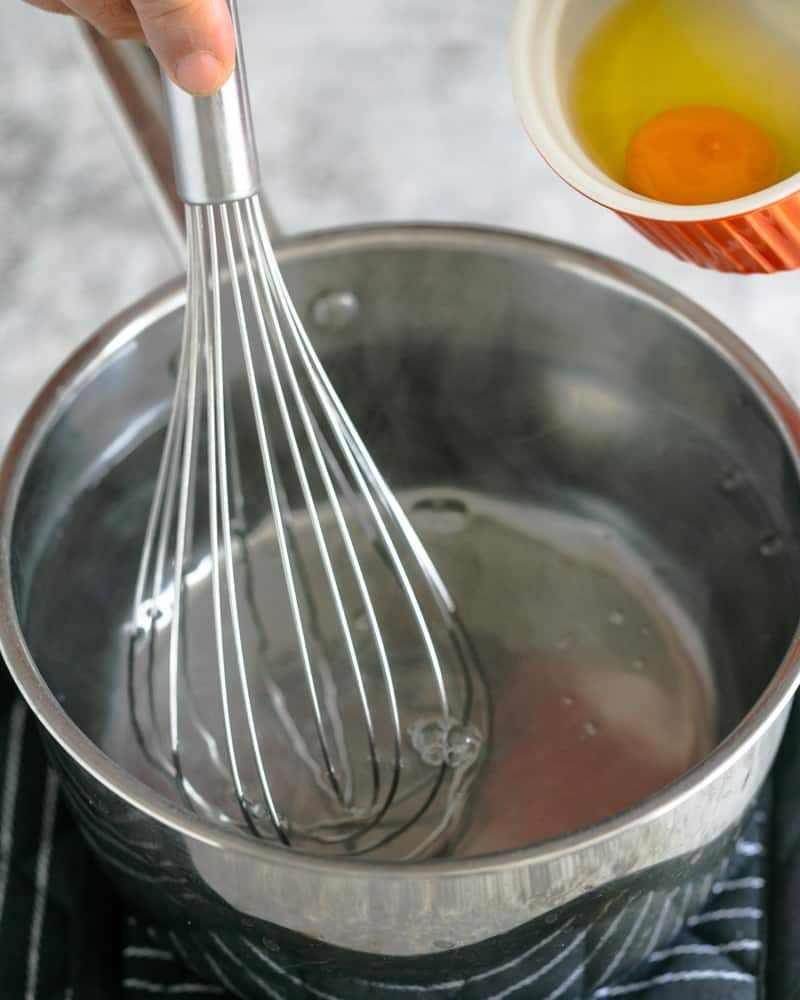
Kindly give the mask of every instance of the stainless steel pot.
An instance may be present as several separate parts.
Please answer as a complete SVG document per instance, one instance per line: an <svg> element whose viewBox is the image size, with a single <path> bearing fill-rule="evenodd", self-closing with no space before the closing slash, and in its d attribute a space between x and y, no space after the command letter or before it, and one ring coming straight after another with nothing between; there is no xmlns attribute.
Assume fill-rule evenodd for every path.
<svg viewBox="0 0 800 1000"><path fill-rule="evenodd" d="M421 990L462 997L561 996L578 980L586 994L660 946L706 900L773 761L798 679L800 588L800 418L772 374L728 331L680 296L621 265L557 244L497 231L410 226L348 230L286 241L280 254L289 284L340 392L393 486L413 499L426 491L458 498L444 510L443 535L476 520L470 497L567 516L557 560L542 555L529 579L537 600L510 619L508 579L529 565L510 543L502 555L446 567L449 585L497 641L517 629L515 650L562 669L565 566L571 525L599 525L644 564L582 562L573 617L595 615L594 629L623 625L611 595L620 592L641 612L653 587L668 598L692 667L688 687L669 671L681 657L655 655L651 679L674 708L666 744L679 743L688 719L691 729L686 767L615 806L609 800L582 826L571 813L552 837L529 847L509 836L505 850L404 866L291 855L203 823L170 799L137 760L126 718L123 633L135 560L171 391L184 292L168 285L102 329L54 377L23 419L0 471L0 650L37 718L76 818L100 861L127 899L153 923L172 928L176 943L199 973L249 997L392 997ZM500 844L522 807L560 803L559 792L543 798L546 768L516 766L512 796L480 814L475 844ZM600 681L615 685L607 702L628 703L638 672L594 662L572 674L567 708ZM494 706L501 733L518 687L503 681L501 641L481 649L492 689L513 694ZM587 754L577 738L562 744L550 764L568 775ZM602 776L584 768L576 787L587 798ZM491 586L481 588L477 571L488 566ZM173 220L167 196L162 217Z"/></svg>
<svg viewBox="0 0 800 1000"><path fill-rule="evenodd" d="M0 646L14 678L40 722L77 819L101 861L127 898L154 921L172 925L201 974L216 975L249 996L302 995L300 982L332 996L358 996L356 978L398 985L462 982L463 996L491 996L506 975L521 974L549 989L566 953L582 955L586 988L637 961L701 906L773 761L797 679L798 545L800 420L782 388L735 337L689 303L621 266L562 246L491 231L392 227L311 236L286 245L281 258L299 306L317 325L319 349L392 483L426 483L544 504L558 496L561 509L592 509L629 538L650 535L666 557L653 567L697 627L709 656L717 707L716 748L681 778L618 815L549 842L496 854L406 866L293 856L206 825L133 776L121 727L126 681L119 652L135 555L173 377L183 291L169 286L107 326L58 373L32 406L11 444L0 478ZM327 326L319 296L352 292L361 308ZM536 773L517 795L536 801ZM373 419L376 394L387 420Z"/></svg>

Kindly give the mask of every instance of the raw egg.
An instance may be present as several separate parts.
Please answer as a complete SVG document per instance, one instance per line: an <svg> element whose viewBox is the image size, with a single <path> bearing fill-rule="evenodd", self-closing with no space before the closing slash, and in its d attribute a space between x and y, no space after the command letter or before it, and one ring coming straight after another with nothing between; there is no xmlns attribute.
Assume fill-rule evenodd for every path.
<svg viewBox="0 0 800 1000"><path fill-rule="evenodd" d="M626 177L628 185L636 192L657 200L678 204L705 204L730 200L748 195L771 185L778 180L778 156L776 147L768 134L743 116L721 107L690 106L667 111L653 117L634 133L626 153Z"/></svg>
<svg viewBox="0 0 800 1000"><path fill-rule="evenodd" d="M711 204L740 198L770 186L800 170L800 31L800 5L766 0L621 0L591 29L578 54L570 84L570 109L576 136L595 163L615 181L646 197L673 204Z"/></svg>

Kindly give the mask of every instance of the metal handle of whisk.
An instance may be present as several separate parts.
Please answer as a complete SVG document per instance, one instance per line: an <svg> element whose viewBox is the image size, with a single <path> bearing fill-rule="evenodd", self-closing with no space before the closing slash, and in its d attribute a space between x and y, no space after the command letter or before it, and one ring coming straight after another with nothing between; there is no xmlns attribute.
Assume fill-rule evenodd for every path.
<svg viewBox="0 0 800 1000"><path fill-rule="evenodd" d="M259 187L259 172L245 68L241 48L237 0L227 0L232 17L236 39L237 60L232 76L218 92L208 97L191 97L163 75L172 145L177 192L187 204L215 204L243 199L254 195Z"/></svg>

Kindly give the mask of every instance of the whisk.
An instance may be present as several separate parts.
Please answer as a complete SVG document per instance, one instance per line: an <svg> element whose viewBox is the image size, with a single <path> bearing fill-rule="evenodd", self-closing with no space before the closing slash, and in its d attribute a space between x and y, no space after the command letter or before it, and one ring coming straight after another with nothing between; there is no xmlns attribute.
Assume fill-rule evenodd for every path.
<svg viewBox="0 0 800 1000"><path fill-rule="evenodd" d="M128 676L131 721L144 758L176 789L184 805L212 820L294 848L417 857L444 849L462 820L486 745L487 725L474 694L481 675L452 598L401 504L384 481L330 381L287 289L265 224L242 51L239 45L236 72L219 94L193 99L165 80L178 190L186 205L188 267L185 315L174 393L148 518L134 597ZM230 4L238 40L237 4Z"/></svg>

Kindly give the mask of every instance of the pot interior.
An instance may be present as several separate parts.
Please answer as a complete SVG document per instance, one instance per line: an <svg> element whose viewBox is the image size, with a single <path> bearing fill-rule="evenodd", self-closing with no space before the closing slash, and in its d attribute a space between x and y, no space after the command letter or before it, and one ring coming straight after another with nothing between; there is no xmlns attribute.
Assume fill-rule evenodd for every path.
<svg viewBox="0 0 800 1000"><path fill-rule="evenodd" d="M711 320L619 267L564 248L510 236L409 229L310 239L284 252L285 277L328 371L377 464L409 513L458 605L483 675L473 711L484 723L489 752L470 797L460 835L441 849L454 857L515 848L576 831L640 801L684 774L735 728L766 688L791 643L798 617L800 489L795 457L774 413L746 375L705 328ZM25 476L13 530L13 581L19 619L40 672L70 718L109 756L164 797L181 798L140 750L128 708L128 633L137 567L175 376L182 313L179 305L125 326L114 350L97 359L52 404L50 421ZM244 611L249 629L257 612L268 635L275 677L293 699L299 671L280 603L274 535L263 517L263 487L244 380L230 362L257 611ZM201 614L191 662L200 712L219 718L213 633ZM278 794L295 795L305 779L276 756L269 761ZM412 665L400 672L399 697L413 699L417 676ZM208 574L198 573L188 605L208 600ZM388 616L391 641L400 651L408 637ZM208 536L200 531L195 544L208 555ZM300 546L309 529L297 515Z"/></svg>

